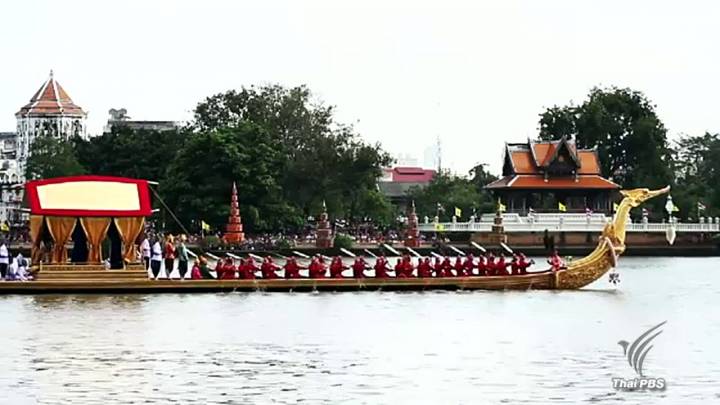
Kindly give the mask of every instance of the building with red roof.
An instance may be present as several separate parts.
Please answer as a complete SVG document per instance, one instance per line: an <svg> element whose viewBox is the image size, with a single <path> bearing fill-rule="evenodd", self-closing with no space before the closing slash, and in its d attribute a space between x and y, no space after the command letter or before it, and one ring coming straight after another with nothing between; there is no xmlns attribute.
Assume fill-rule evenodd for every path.
<svg viewBox="0 0 720 405"><path fill-rule="evenodd" d="M66 140L74 136L86 137L86 113L82 108L75 104L63 87L56 81L51 70L49 77L40 87L27 103L16 113L17 125L17 140L16 144L19 174L24 175L26 161L30 152L30 146L37 136L52 136Z"/></svg>
<svg viewBox="0 0 720 405"><path fill-rule="evenodd" d="M394 203L400 204L409 202L408 193L412 187L425 187L431 182L437 172L432 169L425 169L418 167L405 167L399 166L392 168L385 168L382 176L378 184L380 191Z"/></svg>
<svg viewBox="0 0 720 405"><path fill-rule="evenodd" d="M530 140L526 143L506 143L504 152L502 177L486 186L505 206L509 212L528 212L531 208L535 210L546 209L557 210L560 202L570 211L583 211L587 208L596 211L611 212L611 196L620 186L602 176L597 149L578 149L574 140L564 137L555 141L534 141Z"/></svg>

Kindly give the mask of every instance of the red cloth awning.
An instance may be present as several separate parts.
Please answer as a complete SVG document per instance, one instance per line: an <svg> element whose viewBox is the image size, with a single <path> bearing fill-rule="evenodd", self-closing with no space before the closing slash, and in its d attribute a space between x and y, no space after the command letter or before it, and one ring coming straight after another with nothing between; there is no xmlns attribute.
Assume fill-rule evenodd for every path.
<svg viewBox="0 0 720 405"><path fill-rule="evenodd" d="M152 210L147 180L142 180L118 177L100 176L73 176L38 180L27 182L25 188L32 215L91 217L127 217L148 216L152 215Z"/></svg>

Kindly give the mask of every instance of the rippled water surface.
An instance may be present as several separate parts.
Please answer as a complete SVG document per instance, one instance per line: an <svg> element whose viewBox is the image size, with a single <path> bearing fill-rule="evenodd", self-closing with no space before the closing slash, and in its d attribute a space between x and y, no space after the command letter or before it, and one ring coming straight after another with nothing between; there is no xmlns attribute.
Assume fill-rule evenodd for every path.
<svg viewBox="0 0 720 405"><path fill-rule="evenodd" d="M679 404L720 403L720 287L720 258L622 258L620 287L612 288L605 277L584 291L466 292L255 293L139 295L0 296L0 404L108 403L356 403L471 404L494 403L658 403ZM611 377L634 378L617 341L632 341L649 327L668 320L645 362L645 375L666 378L669 387L663 392L617 392L611 386Z"/></svg>

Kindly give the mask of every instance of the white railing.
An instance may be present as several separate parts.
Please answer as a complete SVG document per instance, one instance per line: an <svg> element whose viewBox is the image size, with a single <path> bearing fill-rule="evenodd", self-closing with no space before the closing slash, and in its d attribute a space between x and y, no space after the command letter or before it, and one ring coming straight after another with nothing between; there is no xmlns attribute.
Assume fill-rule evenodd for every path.
<svg viewBox="0 0 720 405"><path fill-rule="evenodd" d="M599 232L603 229L604 223L571 223L566 222L552 223L534 223L503 223L504 231L509 233L516 232L543 232L544 230L553 231L595 232ZM447 223L434 223L420 224L418 229L422 232L490 232L492 224L484 222L462 222L454 223L451 222ZM720 232L720 223L677 223L671 225L675 227L676 232ZM666 232L670 224L666 223L631 223L626 225L626 231L631 232Z"/></svg>

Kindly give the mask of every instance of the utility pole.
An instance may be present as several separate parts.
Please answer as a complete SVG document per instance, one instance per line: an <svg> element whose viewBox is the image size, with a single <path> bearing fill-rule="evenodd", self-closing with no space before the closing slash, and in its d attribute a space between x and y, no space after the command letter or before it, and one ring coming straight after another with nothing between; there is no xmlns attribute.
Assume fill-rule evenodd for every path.
<svg viewBox="0 0 720 405"><path fill-rule="evenodd" d="M442 151L441 140L439 136L439 134L436 139L437 164L438 172L439 174L442 170Z"/></svg>

